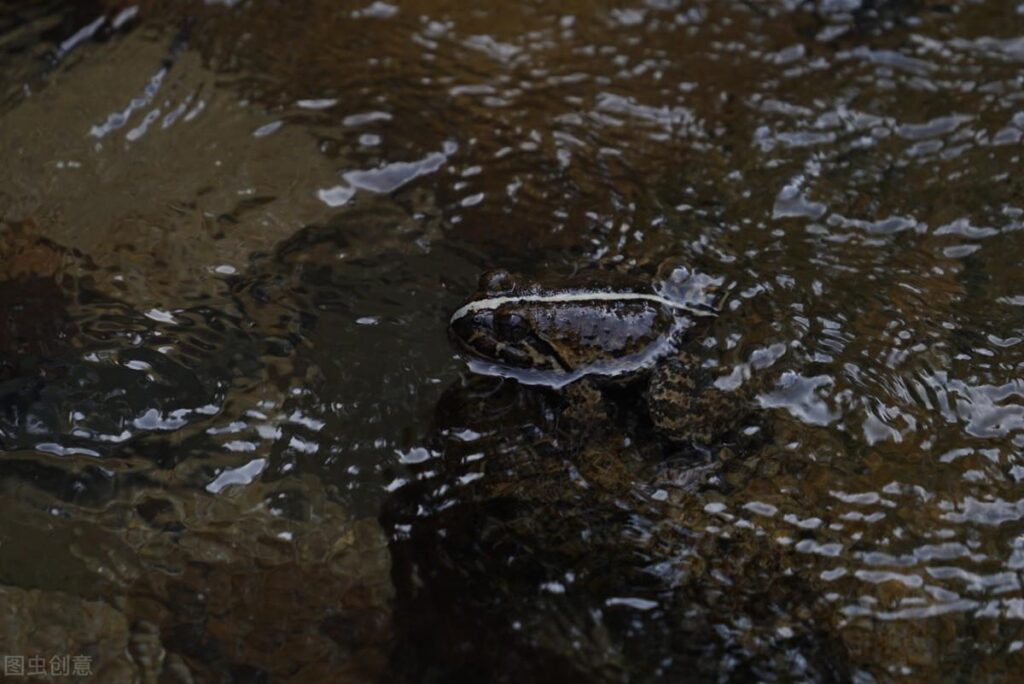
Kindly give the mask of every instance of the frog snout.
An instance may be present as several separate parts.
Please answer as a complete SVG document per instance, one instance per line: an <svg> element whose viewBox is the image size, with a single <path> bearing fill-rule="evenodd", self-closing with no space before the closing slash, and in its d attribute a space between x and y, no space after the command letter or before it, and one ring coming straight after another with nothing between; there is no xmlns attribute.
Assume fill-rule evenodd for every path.
<svg viewBox="0 0 1024 684"><path fill-rule="evenodd" d="M463 316L457 319L453 319L449 324L448 329L449 336L453 342L463 345L469 346L477 332L477 329L473 322L474 316Z"/></svg>

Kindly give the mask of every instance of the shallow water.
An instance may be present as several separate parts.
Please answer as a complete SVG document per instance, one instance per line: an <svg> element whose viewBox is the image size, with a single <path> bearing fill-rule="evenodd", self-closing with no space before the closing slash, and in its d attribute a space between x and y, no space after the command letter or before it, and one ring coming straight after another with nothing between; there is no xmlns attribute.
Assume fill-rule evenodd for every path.
<svg viewBox="0 0 1024 684"><path fill-rule="evenodd" d="M207 2L0 2L0 502L0 653L16 656L86 654L97 681L234 681L671 680L1006 681L1024 666L1024 303L1021 160L1024 131L1024 4L914 1L535 3L469 8L460 2ZM727 305L698 345L707 374L751 411L758 438L702 449L665 445L632 409L594 431L567 432L553 393L471 375L446 338L447 317L474 290L477 274L495 266L550 280L593 267L647 280L669 258L729 282ZM639 389L623 388L620 405L637 403Z"/></svg>

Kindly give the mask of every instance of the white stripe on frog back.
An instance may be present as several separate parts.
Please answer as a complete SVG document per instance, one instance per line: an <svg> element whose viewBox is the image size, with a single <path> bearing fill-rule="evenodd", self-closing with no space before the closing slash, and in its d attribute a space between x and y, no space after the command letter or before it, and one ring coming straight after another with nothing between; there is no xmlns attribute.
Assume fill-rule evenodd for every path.
<svg viewBox="0 0 1024 684"><path fill-rule="evenodd" d="M655 294L624 292L577 291L546 295L526 295L494 297L471 301L456 310L449 321L453 322L467 314L482 310L493 309L507 303L518 302L543 303L565 303L594 301L605 302L645 300L674 309L680 309L697 316L717 316L715 312L672 300Z"/></svg>

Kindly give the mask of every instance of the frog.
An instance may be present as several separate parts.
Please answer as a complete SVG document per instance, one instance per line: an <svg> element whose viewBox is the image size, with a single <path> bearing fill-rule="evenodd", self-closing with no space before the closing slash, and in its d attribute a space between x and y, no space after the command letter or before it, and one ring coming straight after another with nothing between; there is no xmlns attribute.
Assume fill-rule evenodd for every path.
<svg viewBox="0 0 1024 684"><path fill-rule="evenodd" d="M448 326L449 336L473 373L498 376L526 385L539 385L561 393L568 399L569 415L604 417L594 410L608 387L636 387L656 432L671 442L710 446L737 430L744 414L735 396L715 386L715 377L693 349L722 310L728 291L722 280L671 261L662 263L653 279L636 279L600 270L549 283L522 278L502 268L481 274L477 291L452 313Z"/></svg>

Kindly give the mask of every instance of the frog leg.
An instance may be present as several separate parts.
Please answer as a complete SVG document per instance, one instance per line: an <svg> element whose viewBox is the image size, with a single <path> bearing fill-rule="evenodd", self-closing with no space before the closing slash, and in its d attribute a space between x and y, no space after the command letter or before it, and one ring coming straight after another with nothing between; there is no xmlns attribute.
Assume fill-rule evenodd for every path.
<svg viewBox="0 0 1024 684"><path fill-rule="evenodd" d="M565 408L562 414L562 418L569 422L571 426L582 425L592 425L596 421L603 421L609 418L604 395L596 383L592 379L584 377L563 388L562 392L565 402Z"/></svg>
<svg viewBox="0 0 1024 684"><path fill-rule="evenodd" d="M648 388L648 409L651 420L658 431L671 441L688 443L706 447L718 444L740 426L746 412L741 398L714 386L714 378L708 370L702 367L696 358L680 355L679 357L665 360L653 370Z"/></svg>

